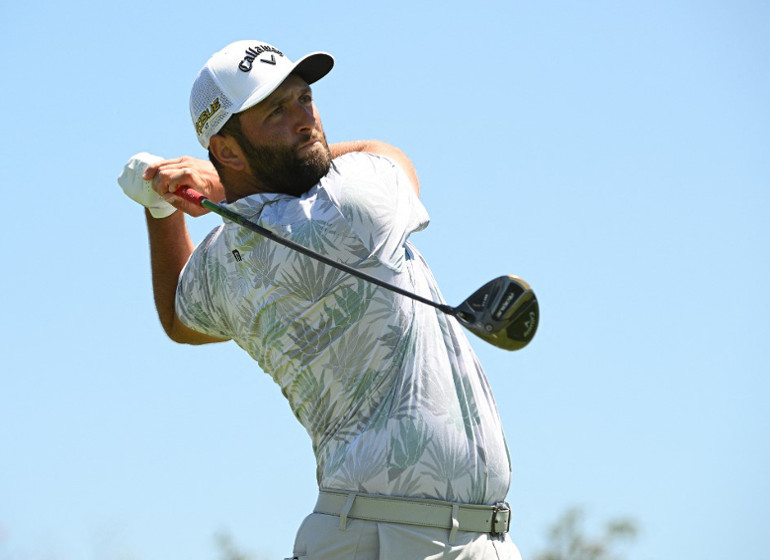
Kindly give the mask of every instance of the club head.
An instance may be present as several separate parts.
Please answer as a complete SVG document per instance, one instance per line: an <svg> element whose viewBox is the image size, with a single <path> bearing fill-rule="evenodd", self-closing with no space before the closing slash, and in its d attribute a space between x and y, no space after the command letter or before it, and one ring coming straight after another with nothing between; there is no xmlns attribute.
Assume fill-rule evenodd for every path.
<svg viewBox="0 0 770 560"><path fill-rule="evenodd" d="M539 321L539 308L536 296L528 284L518 277L508 275L499 277L487 283L455 308L455 317L471 332L493 345L506 350L518 350L526 346L535 335Z"/></svg>

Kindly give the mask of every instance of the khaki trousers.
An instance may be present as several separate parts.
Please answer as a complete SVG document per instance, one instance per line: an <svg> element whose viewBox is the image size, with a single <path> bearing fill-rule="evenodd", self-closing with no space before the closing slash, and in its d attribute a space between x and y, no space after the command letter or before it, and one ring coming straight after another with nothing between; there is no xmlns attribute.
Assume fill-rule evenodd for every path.
<svg viewBox="0 0 770 560"><path fill-rule="evenodd" d="M302 560L521 560L521 555L508 534L494 537L486 533L458 531L452 545L448 544L450 530L400 524L348 519L346 529L341 530L339 516L314 513L306 518L299 529L294 546L293 559Z"/></svg>

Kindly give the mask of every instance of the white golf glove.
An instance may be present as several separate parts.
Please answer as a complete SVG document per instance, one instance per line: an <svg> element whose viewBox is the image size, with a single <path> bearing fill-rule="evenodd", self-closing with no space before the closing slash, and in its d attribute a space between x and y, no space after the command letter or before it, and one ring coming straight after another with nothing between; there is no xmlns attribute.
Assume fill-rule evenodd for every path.
<svg viewBox="0 0 770 560"><path fill-rule="evenodd" d="M128 197L147 208L154 218L163 218L167 217L176 211L175 207L161 197L152 187L152 181L144 180L143 173L150 164L163 160L163 158L145 152L141 152L131 157L117 181Z"/></svg>

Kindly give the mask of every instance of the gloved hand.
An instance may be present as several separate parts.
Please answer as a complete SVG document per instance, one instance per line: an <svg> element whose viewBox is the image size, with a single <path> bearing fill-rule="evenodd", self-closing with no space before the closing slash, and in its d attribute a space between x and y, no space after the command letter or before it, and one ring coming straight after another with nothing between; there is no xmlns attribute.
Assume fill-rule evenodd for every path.
<svg viewBox="0 0 770 560"><path fill-rule="evenodd" d="M152 187L152 181L143 179L143 174L149 165L164 159L146 152L142 152L132 156L124 167L123 171L118 179L118 183L128 197L147 208L154 218L163 218L167 217L176 211L175 207L161 197Z"/></svg>

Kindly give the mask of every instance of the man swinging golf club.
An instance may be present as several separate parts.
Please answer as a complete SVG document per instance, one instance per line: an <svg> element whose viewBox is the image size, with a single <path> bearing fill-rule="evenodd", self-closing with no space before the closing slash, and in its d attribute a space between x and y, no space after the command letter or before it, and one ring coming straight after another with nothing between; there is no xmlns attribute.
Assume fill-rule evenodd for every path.
<svg viewBox="0 0 770 560"><path fill-rule="evenodd" d="M160 320L168 336L179 343L199 344L233 339L277 382L295 414L310 435L317 462L318 501L298 531L292 557L320 559L520 559L508 532L511 514L505 501L510 478L510 464L502 426L487 379L458 321L450 315L329 266L229 221L214 229L198 247L192 247L183 214L199 215L206 211L174 192L188 186L271 232L385 282L434 301L442 298L425 260L407 238L428 225L428 216L420 201L418 178L410 161L399 149L375 140L328 145L310 87L333 68L332 56L318 51L293 62L274 46L255 40L235 42L212 56L197 76L191 94L191 114L201 146L209 150L210 163L190 158L164 160L143 152L130 159L119 180L126 194L145 206L150 241L154 294Z"/></svg>

